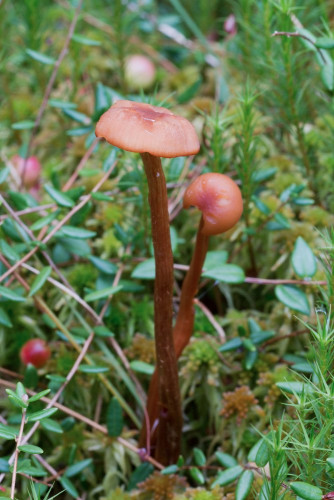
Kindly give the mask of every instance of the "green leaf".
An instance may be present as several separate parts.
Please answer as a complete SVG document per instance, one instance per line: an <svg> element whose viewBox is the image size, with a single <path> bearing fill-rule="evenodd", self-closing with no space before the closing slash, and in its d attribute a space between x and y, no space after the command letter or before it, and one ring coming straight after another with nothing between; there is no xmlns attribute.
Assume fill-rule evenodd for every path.
<svg viewBox="0 0 334 500"><path fill-rule="evenodd" d="M191 477L197 484L201 485L205 484L205 478L202 472L196 467L191 467L189 472Z"/></svg>
<svg viewBox="0 0 334 500"><path fill-rule="evenodd" d="M268 463L270 456L270 449L268 444L265 438L264 438L261 443L258 450L256 455L255 462L258 467L263 467Z"/></svg>
<svg viewBox="0 0 334 500"><path fill-rule="evenodd" d="M26 444L27 445L22 445L18 447L19 450L26 453L33 454L41 454L43 453L43 449L37 446Z"/></svg>
<svg viewBox="0 0 334 500"><path fill-rule="evenodd" d="M16 434L13 433L4 429L0 429L0 439L11 440L16 438Z"/></svg>
<svg viewBox="0 0 334 500"><path fill-rule="evenodd" d="M270 208L259 198L257 196L253 195L252 198L252 200L260 212L261 212L266 215L269 215L271 212Z"/></svg>
<svg viewBox="0 0 334 500"><path fill-rule="evenodd" d="M103 84L99 82L98 82L96 87L95 94L94 120L95 119L96 119L105 111L109 108L111 104L111 100L107 93L105 88ZM110 165L112 164L114 160L110 163Z"/></svg>
<svg viewBox="0 0 334 500"><path fill-rule="evenodd" d="M33 59L43 64L49 65L53 65L55 63L55 59L45 55L41 53L31 49L25 49L26 53Z"/></svg>
<svg viewBox="0 0 334 500"><path fill-rule="evenodd" d="M257 345L262 343L269 339L273 338L275 336L275 332L273 331L269 331L261 330L258 332L252 333L250 336L251 341L255 344Z"/></svg>
<svg viewBox="0 0 334 500"><path fill-rule="evenodd" d="M118 269L116 265L111 262L108 261L94 256L89 256L90 261L98 270L104 274L109 275L115 275Z"/></svg>
<svg viewBox="0 0 334 500"><path fill-rule="evenodd" d="M114 197L104 194L105 193L95 192L97 193L92 193L92 198L98 201L108 201L106 202L114 201Z"/></svg>
<svg viewBox="0 0 334 500"><path fill-rule="evenodd" d="M132 490L136 487L138 483L142 482L150 476L154 470L154 467L149 462L145 462L141 464L132 472L132 473L129 479L127 487L127 491L131 491Z"/></svg>
<svg viewBox="0 0 334 500"><path fill-rule="evenodd" d="M321 37L317 39L316 39L315 43L316 47L323 49L334 49L334 40L333 38L325 37Z"/></svg>
<svg viewBox="0 0 334 500"><path fill-rule="evenodd" d="M38 393L33 396L32 396L28 399L28 403L31 403L39 400L44 397L50 393L50 389L45 389L45 390Z"/></svg>
<svg viewBox="0 0 334 500"><path fill-rule="evenodd" d="M245 274L242 268L236 265L230 264L225 264L221 266L206 271L201 275L221 282L233 284L236 283L243 283L245 280Z"/></svg>
<svg viewBox="0 0 334 500"><path fill-rule="evenodd" d="M4 183L7 178L8 175L10 171L9 167L6 167L0 170L0 184Z"/></svg>
<svg viewBox="0 0 334 500"><path fill-rule="evenodd" d="M66 135L71 136L81 136L86 134L92 131L92 126L85 126L87 127L82 127L71 129L66 132Z"/></svg>
<svg viewBox="0 0 334 500"><path fill-rule="evenodd" d="M9 317L7 313L4 309L0 308L0 324L7 327L11 328L13 326Z"/></svg>
<svg viewBox="0 0 334 500"><path fill-rule="evenodd" d="M20 258L19 254L4 240L2 238L0 241L0 249L1 251L7 259L11 262L15 262L19 260Z"/></svg>
<svg viewBox="0 0 334 500"><path fill-rule="evenodd" d="M77 498L79 497L79 494L71 480L64 476L62 476L59 480L59 481L62 486L72 497Z"/></svg>
<svg viewBox="0 0 334 500"><path fill-rule="evenodd" d="M26 395L26 391L24 386L21 381L16 384L16 395L20 398L21 398Z"/></svg>
<svg viewBox="0 0 334 500"><path fill-rule="evenodd" d="M91 465L92 461L92 459L84 459L72 465L67 468L64 474L65 477L72 477L78 474L84 470L86 468Z"/></svg>
<svg viewBox="0 0 334 500"><path fill-rule="evenodd" d="M79 176L85 178L93 177L100 174L101 172L101 170L96 168L95 169L89 168L85 168L80 171Z"/></svg>
<svg viewBox="0 0 334 500"><path fill-rule="evenodd" d="M186 88L186 90L181 93L177 98L178 103L183 104L187 102L195 96L198 92L202 83L202 78L199 78L198 80L191 85Z"/></svg>
<svg viewBox="0 0 334 500"><path fill-rule="evenodd" d="M59 215L60 211L59 209L50 214L37 220L30 228L32 231L39 230L48 225Z"/></svg>
<svg viewBox="0 0 334 500"><path fill-rule="evenodd" d="M236 337L232 339L231 339L223 344L218 350L221 352L226 352L235 350L240 348L243 347L243 343L241 339L242 338Z"/></svg>
<svg viewBox="0 0 334 500"><path fill-rule="evenodd" d="M246 353L243 365L246 370L251 370L255 364L258 358L258 351L256 350L254 351L246 351Z"/></svg>
<svg viewBox="0 0 334 500"><path fill-rule="evenodd" d="M243 472L243 468L239 465L237 465L237 466L229 468L222 472L218 474L217 478L216 479L211 485L211 489L215 488L217 486L224 486L229 484L236 480L241 474Z"/></svg>
<svg viewBox="0 0 334 500"><path fill-rule="evenodd" d="M248 454L247 459L250 462L255 462L257 453L259 449L262 444L263 440L263 438L261 438L251 449Z"/></svg>
<svg viewBox="0 0 334 500"><path fill-rule="evenodd" d="M321 500L323 495L322 490L319 488L308 483L295 481L297 482L292 482L291 481L290 486L294 493L295 493L301 498L307 500Z"/></svg>
<svg viewBox="0 0 334 500"><path fill-rule="evenodd" d="M204 272L205 271L209 271L210 269L214 269L218 268L226 263L228 257L228 253L225 251L208 251L206 255L205 260L203 267Z"/></svg>
<svg viewBox="0 0 334 500"><path fill-rule="evenodd" d="M73 120L78 122L82 124L87 126L88 125L91 123L91 119L87 116L84 114L72 109L67 108L63 108L63 113Z"/></svg>
<svg viewBox="0 0 334 500"><path fill-rule="evenodd" d="M49 418L43 418L45 419L41 420L41 427L49 432L53 432L58 434L62 434L63 432L63 430L60 424L54 420L53 420Z"/></svg>
<svg viewBox="0 0 334 500"><path fill-rule="evenodd" d="M49 105L56 108L63 109L73 109L77 107L78 106L74 103L64 101L57 99L49 99L48 102Z"/></svg>
<svg viewBox="0 0 334 500"><path fill-rule="evenodd" d="M41 289L49 277L53 269L49 266L47 266L38 274L31 286L31 288L28 296L30 297L34 295L37 291Z"/></svg>
<svg viewBox="0 0 334 500"><path fill-rule="evenodd" d="M0 296L10 301L19 302L24 302L26 299L10 289L6 287L2 286L0 286Z"/></svg>
<svg viewBox="0 0 334 500"><path fill-rule="evenodd" d="M200 466L204 466L206 463L206 458L202 450L200 449L195 447L193 450L194 460L196 465Z"/></svg>
<svg viewBox="0 0 334 500"><path fill-rule="evenodd" d="M296 241L292 255L292 264L295 271L298 276L303 277L311 277L315 274L317 269L317 265L316 258L313 252L309 246L302 237L299 236Z"/></svg>
<svg viewBox="0 0 334 500"><path fill-rule="evenodd" d="M155 369L154 365L149 364L145 362L139 360L135 360L130 362L131 369L136 372L145 374L150 375L152 375L154 373Z"/></svg>
<svg viewBox="0 0 334 500"><path fill-rule="evenodd" d="M93 329L95 334L100 337L113 337L115 336L113 332L110 331L107 327L103 326L98 326Z"/></svg>
<svg viewBox="0 0 334 500"><path fill-rule="evenodd" d="M80 365L80 366L78 369L78 371L85 373L90 374L107 373L106 372L110 371L110 368L101 366L93 365Z"/></svg>
<svg viewBox="0 0 334 500"><path fill-rule="evenodd" d="M270 168L258 170L253 173L251 177L252 181L259 183L267 180L275 175L279 168L275 167L270 167Z"/></svg>
<svg viewBox="0 0 334 500"><path fill-rule="evenodd" d="M332 61L331 59L325 63L323 66L321 70L321 78L323 83L327 90L332 91L333 91L334 87L334 66Z"/></svg>
<svg viewBox="0 0 334 500"><path fill-rule="evenodd" d="M43 469L29 465L31 466L19 467L18 473L25 474L29 476L36 477L44 477L48 475L47 471L43 470Z"/></svg>
<svg viewBox="0 0 334 500"><path fill-rule="evenodd" d="M297 363L292 365L291 368L292 369L298 372L312 374L314 371L313 367L307 362L303 362L301 363Z"/></svg>
<svg viewBox="0 0 334 500"><path fill-rule="evenodd" d="M245 470L241 475L239 479L237 484L235 500L245 500L247 497L250 491L254 478L254 474L253 472L249 470Z"/></svg>
<svg viewBox="0 0 334 500"><path fill-rule="evenodd" d="M58 206L70 208L74 206L75 202L68 196L60 191L51 186L48 185L44 186L44 187L47 192L52 199L56 202Z"/></svg>
<svg viewBox="0 0 334 500"><path fill-rule="evenodd" d="M174 464L171 465L166 467L161 471L161 474L166 475L174 474L179 471L179 469L178 465Z"/></svg>
<svg viewBox="0 0 334 500"><path fill-rule="evenodd" d="M59 238L58 242L61 242L62 247L63 247L69 252L75 255L77 255L81 257L86 257L91 254L91 249L87 242L84 240L80 240L73 238L67 237L65 238Z"/></svg>
<svg viewBox="0 0 334 500"><path fill-rule="evenodd" d="M22 121L13 123L11 126L12 129L17 130L25 130L34 128L35 122L31 120L24 120Z"/></svg>
<svg viewBox="0 0 334 500"><path fill-rule="evenodd" d="M93 301L102 299L114 294L121 290L123 288L121 284L116 286L108 287L101 290L98 290L94 292L92 292L86 295L84 299L87 302L91 302Z"/></svg>
<svg viewBox="0 0 334 500"><path fill-rule="evenodd" d="M0 471L1 473L5 473L9 472L9 466L8 461L2 458L0 458ZM2 498L4 497L0 497L0 499ZM8 500L7 496L6 499L7 500Z"/></svg>
<svg viewBox="0 0 334 500"><path fill-rule="evenodd" d="M297 395L305 393L310 394L314 392L311 386L305 383L301 382L277 382L276 384L281 390L290 394L297 394Z"/></svg>
<svg viewBox="0 0 334 500"><path fill-rule="evenodd" d="M291 200L292 203L298 206L303 206L312 205L316 202L313 199L304 197L299 197L297 198L293 198L295 199Z"/></svg>
<svg viewBox="0 0 334 500"><path fill-rule="evenodd" d="M143 279L151 280L155 279L155 262L154 258L150 258L145 261L138 264L132 272L131 275L132 278Z"/></svg>
<svg viewBox="0 0 334 500"><path fill-rule="evenodd" d="M296 287L291 285L277 285L275 288L275 294L278 300L279 300L284 304L292 309L297 311L305 315L310 315L310 308L307 297L306 297L305 293Z"/></svg>
<svg viewBox="0 0 334 500"><path fill-rule="evenodd" d="M256 347L255 346L250 338L243 338L242 340L243 346L244 346L246 350L251 351L256 351Z"/></svg>
<svg viewBox="0 0 334 500"><path fill-rule="evenodd" d="M57 412L59 410L56 408L48 408L43 410L35 412L31 414L27 415L27 421L29 422L33 422L38 421L51 416Z"/></svg>
<svg viewBox="0 0 334 500"><path fill-rule="evenodd" d="M108 431L109 436L116 437L120 436L122 432L124 424L123 419L123 411L117 399L113 397L110 402L107 409L106 419L106 423Z"/></svg>
<svg viewBox="0 0 334 500"><path fill-rule="evenodd" d="M100 41L91 39L81 35L75 34L72 36L72 40L83 45L90 46L100 46L101 44L101 42Z"/></svg>
<svg viewBox="0 0 334 500"><path fill-rule="evenodd" d="M220 451L216 451L215 454L215 456L218 462L223 466L227 468L230 468L238 465L238 464L235 458L231 455Z"/></svg>
<svg viewBox="0 0 334 500"><path fill-rule="evenodd" d="M64 225L61 229L59 233L60 237L67 236L71 238L78 239L88 239L94 237L96 234L96 232L73 226L68 225Z"/></svg>

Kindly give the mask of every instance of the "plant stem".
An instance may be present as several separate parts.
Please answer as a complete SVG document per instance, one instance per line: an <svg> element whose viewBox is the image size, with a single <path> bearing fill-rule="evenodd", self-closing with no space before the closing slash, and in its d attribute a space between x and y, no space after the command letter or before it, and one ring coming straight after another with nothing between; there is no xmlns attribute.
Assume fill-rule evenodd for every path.
<svg viewBox="0 0 334 500"><path fill-rule="evenodd" d="M160 159L148 153L144 153L140 155L143 160L149 188L149 202L151 210L152 235L156 267L154 298L155 343L156 348L159 398L158 402L159 416L159 424L157 430L157 446L155 452L155 459L164 464L175 463L179 455L182 426L181 406L178 379L177 363L173 344L172 327L173 270L173 258L171 246L166 182Z"/></svg>
<svg viewBox="0 0 334 500"><path fill-rule="evenodd" d="M202 217L197 234L196 243L193 255L189 269L183 283L181 292L180 305L175 325L173 329L173 338L176 357L178 359L189 342L193 331L195 313L194 308L194 298L197 292L199 281L208 247L209 236L203 235L202 228L204 223ZM151 379L148 396L147 409L150 423L152 429L158 417L158 408L157 404L158 398L158 380L157 371L155 371ZM140 439L140 444L144 445L146 438L144 427ZM154 443L154 439L152 439L151 443Z"/></svg>
<svg viewBox="0 0 334 500"><path fill-rule="evenodd" d="M15 489L17 473L17 469L19 453L20 453L19 447L22 439L25 422L26 412L27 412L27 408L23 408L22 413L22 418L18 436L16 444L15 454L13 466L13 471L11 487L11 497L10 495L11 500L14 500L15 496ZM28 401L28 396L25 394L22 397L26 403L27 399Z"/></svg>

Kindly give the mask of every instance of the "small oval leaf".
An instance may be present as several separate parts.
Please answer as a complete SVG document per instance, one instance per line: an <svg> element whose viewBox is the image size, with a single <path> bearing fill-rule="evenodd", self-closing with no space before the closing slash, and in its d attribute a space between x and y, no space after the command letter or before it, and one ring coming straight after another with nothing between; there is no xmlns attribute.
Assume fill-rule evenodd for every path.
<svg viewBox="0 0 334 500"><path fill-rule="evenodd" d="M292 264L295 271L298 276L303 277L311 277L315 274L317 269L317 265L316 258L309 246L302 237L298 237L296 241L294 249L292 255Z"/></svg>
<svg viewBox="0 0 334 500"><path fill-rule="evenodd" d="M235 499L238 500L245 500L247 497L250 491L254 478L254 473L250 470L245 470L241 475L238 481L236 490L236 494Z"/></svg>
<svg viewBox="0 0 334 500"><path fill-rule="evenodd" d="M297 482L299 481L290 483L290 486L294 493L295 493L300 497L303 499L308 500L321 500L323 495L322 490L319 488L315 486L308 483L302 482Z"/></svg>
<svg viewBox="0 0 334 500"><path fill-rule="evenodd" d="M31 286L30 292L29 293L29 297L33 296L37 291L41 289L49 277L53 269L49 266L47 266L38 274Z"/></svg>
<svg viewBox="0 0 334 500"><path fill-rule="evenodd" d="M277 285L275 288L275 292L277 299L281 301L285 305L305 315L310 315L310 308L307 297L303 291L294 286L290 285Z"/></svg>
<svg viewBox="0 0 334 500"><path fill-rule="evenodd" d="M217 486L224 486L229 484L236 480L241 474L243 472L243 468L239 465L237 465L237 466L229 468L219 474L215 481L212 483L211 487L212 489L216 487Z"/></svg>

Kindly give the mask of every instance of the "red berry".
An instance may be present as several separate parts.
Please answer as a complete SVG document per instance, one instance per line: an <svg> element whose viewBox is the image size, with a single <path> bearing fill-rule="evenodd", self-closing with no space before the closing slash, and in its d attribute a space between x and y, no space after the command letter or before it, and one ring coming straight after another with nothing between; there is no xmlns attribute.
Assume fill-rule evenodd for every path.
<svg viewBox="0 0 334 500"><path fill-rule="evenodd" d="M38 368L42 367L47 362L50 357L51 353L50 349L44 340L38 339L31 339L22 346L20 353L20 357L22 361L25 365L31 364Z"/></svg>

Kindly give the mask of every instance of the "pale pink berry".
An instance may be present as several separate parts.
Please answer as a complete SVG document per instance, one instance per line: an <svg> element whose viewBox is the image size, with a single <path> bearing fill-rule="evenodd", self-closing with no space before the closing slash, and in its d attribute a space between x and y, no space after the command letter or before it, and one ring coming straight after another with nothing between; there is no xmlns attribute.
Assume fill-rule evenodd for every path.
<svg viewBox="0 0 334 500"><path fill-rule="evenodd" d="M16 169L21 179L23 184L26 188L30 188L34 186L38 185L40 179L41 173L41 164L36 156L30 156L26 161L22 156L16 155L11 159L12 163Z"/></svg>
<svg viewBox="0 0 334 500"><path fill-rule="evenodd" d="M234 36L237 32L237 28L235 15L234 14L230 14L226 19L224 23L224 31L231 36Z"/></svg>
<svg viewBox="0 0 334 500"><path fill-rule="evenodd" d="M156 70L154 65L152 61L147 57L143 55L132 55L127 58L125 66L125 80L129 87L134 90L146 89L152 85L155 79L156 74Z"/></svg>

